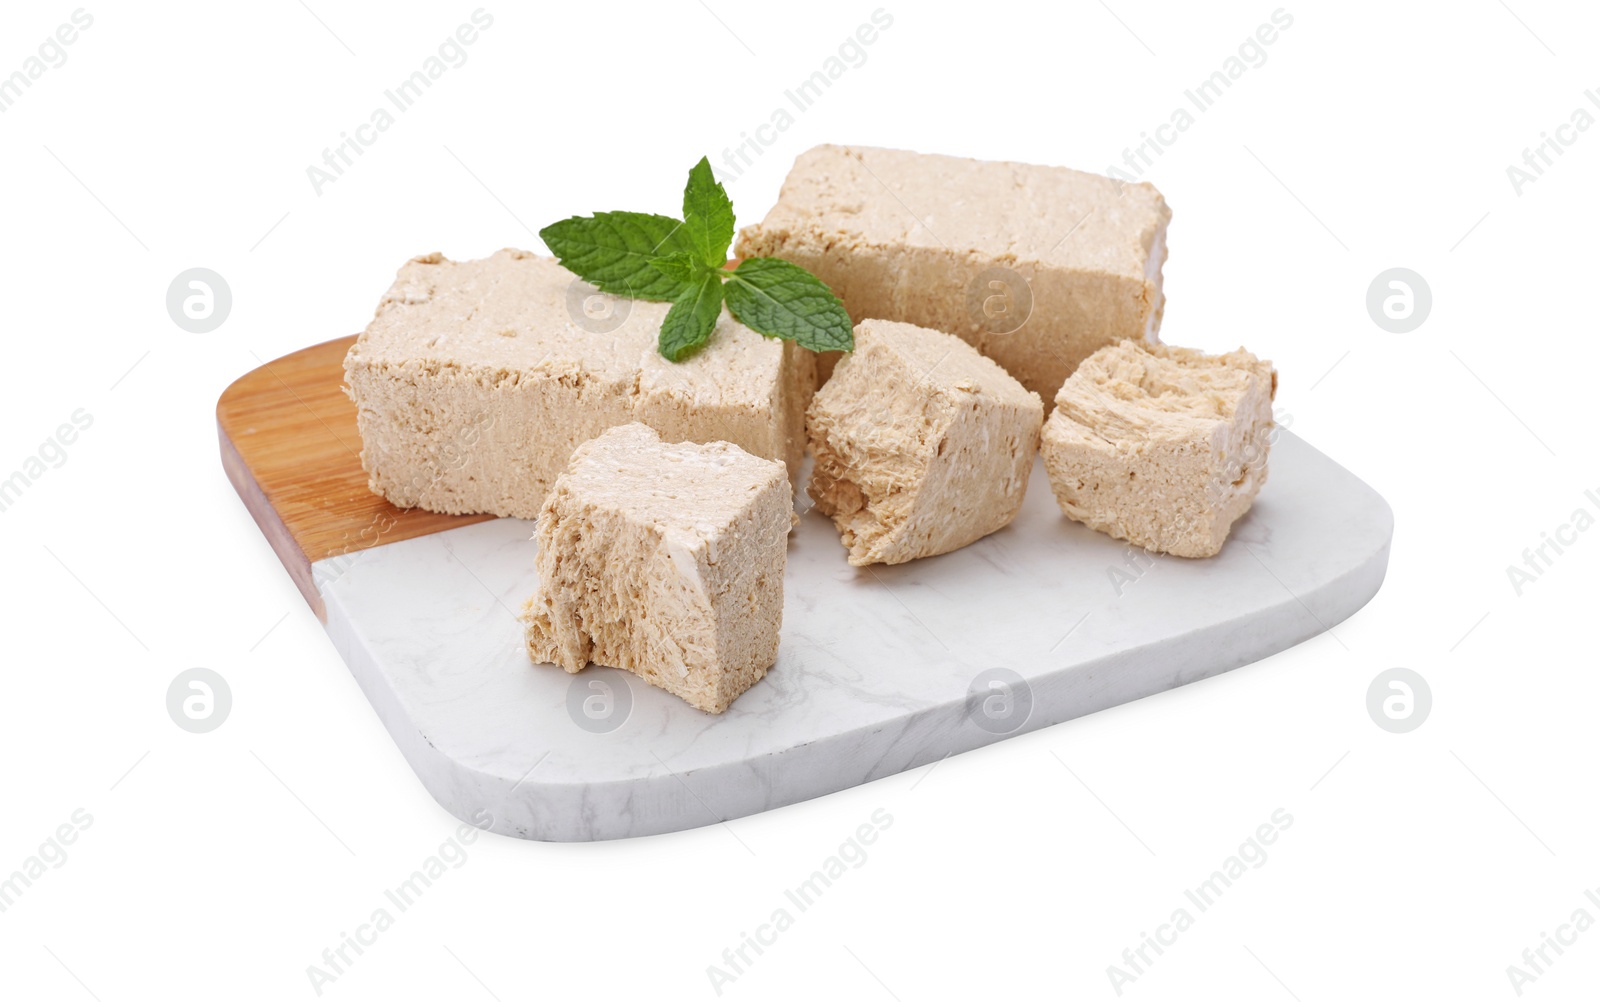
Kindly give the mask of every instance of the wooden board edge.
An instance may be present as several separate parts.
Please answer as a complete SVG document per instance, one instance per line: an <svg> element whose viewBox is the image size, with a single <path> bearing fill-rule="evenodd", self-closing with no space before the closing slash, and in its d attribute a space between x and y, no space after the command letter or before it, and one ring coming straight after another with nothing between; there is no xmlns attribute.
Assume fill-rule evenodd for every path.
<svg viewBox="0 0 1600 1002"><path fill-rule="evenodd" d="M319 620L326 626L327 610L314 581L310 558L299 545L256 481L248 465L228 435L219 416L218 431L222 465L228 478L250 514Z"/></svg>
<svg viewBox="0 0 1600 1002"><path fill-rule="evenodd" d="M313 610L326 624L326 609L315 579L313 567L321 560L492 519L490 514L450 515L417 508L399 508L372 491L360 459L358 419L354 404L341 389L344 381L343 361L357 335L317 343L261 364L232 381L219 396L215 411L223 466L230 482Z"/></svg>

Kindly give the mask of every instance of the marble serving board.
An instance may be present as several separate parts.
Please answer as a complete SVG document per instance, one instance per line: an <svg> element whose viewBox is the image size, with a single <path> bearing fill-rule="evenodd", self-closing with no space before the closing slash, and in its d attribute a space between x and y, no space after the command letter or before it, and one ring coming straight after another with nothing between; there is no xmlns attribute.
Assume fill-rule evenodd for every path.
<svg viewBox="0 0 1600 1002"><path fill-rule="evenodd" d="M290 491L261 487L276 476L220 404L225 466L270 540L303 586L341 654L424 787L451 813L507 835L540 840L599 840L660 833L706 825L813 798L1227 671L1309 639L1358 611L1382 585L1392 531L1392 514L1380 495L1293 434L1282 431L1272 451L1269 483L1218 557L1198 561L1148 554L1064 519L1051 497L1042 464L1036 464L1023 509L1011 526L955 553L892 567L851 568L830 521L808 510L790 538L780 658L767 676L720 716L706 714L620 670L593 667L575 675L527 660L516 615L535 587L533 523L514 519L413 523L376 515L389 529L344 552L307 551L305 523L318 511L370 503L354 497L317 505L315 484ZM343 412L317 420L346 447ZM257 407L248 433L271 429Z"/></svg>
<svg viewBox="0 0 1600 1002"><path fill-rule="evenodd" d="M1352 614L1376 592L1384 575L1391 523L1388 508L1376 494L1297 438L1285 434L1274 449L1269 484L1222 554L1206 562L1151 556L1063 519L1037 465L1024 509L1012 526L958 552L895 567L851 568L831 522L814 512L805 515L790 541L782 640L777 665L722 716L711 716L615 668L591 668L577 675L528 662L515 614L534 589L532 522L504 518L320 561L312 569L328 611L327 630L423 783L445 808L464 819L486 810L498 832L542 840L608 839L695 827L805 800L1225 671L1305 640Z"/></svg>

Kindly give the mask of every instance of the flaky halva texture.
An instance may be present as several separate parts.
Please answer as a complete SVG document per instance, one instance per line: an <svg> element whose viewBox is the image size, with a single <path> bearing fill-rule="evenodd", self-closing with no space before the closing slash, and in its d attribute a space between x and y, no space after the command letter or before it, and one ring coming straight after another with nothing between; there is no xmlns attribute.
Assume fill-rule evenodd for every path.
<svg viewBox="0 0 1600 1002"><path fill-rule="evenodd" d="M784 462L797 479L804 446L804 411L815 384L813 355L789 342L763 337L723 313L706 347L682 363L669 362L656 350L660 327L670 304L603 296L550 258L505 249L486 259L455 263L436 253L407 262L345 361L348 393L356 405L363 463L373 490L397 505L448 513L532 517L576 446L619 424L642 421L672 440L729 441L757 456Z"/></svg>
<svg viewBox="0 0 1600 1002"><path fill-rule="evenodd" d="M854 321L879 317L959 334L1049 403L1071 370L1097 349L1127 339L1156 341L1163 311L1162 273L1170 211L1156 188L1069 169L863 147L821 145L800 155L782 187L777 203L761 222L740 232L738 255L780 257L813 271L841 298Z"/></svg>
<svg viewBox="0 0 1600 1002"><path fill-rule="evenodd" d="M855 326L855 351L841 360L808 409L807 430L815 461L808 491L820 512L833 518L852 565L893 564L952 551L1008 525L1021 507L1036 451L1044 411L1039 397L957 336L908 324L869 318Z"/></svg>
<svg viewBox="0 0 1600 1002"><path fill-rule="evenodd" d="M1054 410L1043 430L1041 450L1053 492L1064 514L1097 530L1152 551L1187 557L1206 557L1218 554L1234 522L1246 513L1267 479L1277 375L1271 364L1242 349L1213 357L1192 349L1125 342L1092 354L1059 389Z"/></svg>
<svg viewBox="0 0 1600 1002"><path fill-rule="evenodd" d="M624 669L706 711L719 714L763 676L776 660L782 619L787 537L793 517L792 494L783 464L754 457L730 443L667 443L642 423L619 426L578 447L542 505L536 530L538 589L523 609L528 654L535 663L554 663L575 674L591 663Z"/></svg>

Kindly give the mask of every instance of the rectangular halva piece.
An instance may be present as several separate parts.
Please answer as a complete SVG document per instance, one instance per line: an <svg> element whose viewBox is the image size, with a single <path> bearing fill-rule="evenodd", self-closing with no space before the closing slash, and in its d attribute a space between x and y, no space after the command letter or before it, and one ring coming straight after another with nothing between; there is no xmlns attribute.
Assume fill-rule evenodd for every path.
<svg viewBox="0 0 1600 1002"><path fill-rule="evenodd" d="M814 356L794 344L760 336L723 313L707 346L683 363L671 363L656 350L660 326L670 304L620 299L599 293L551 259L505 249L486 259L456 263L436 254L408 261L345 361L348 392L357 407L363 462L372 489L397 505L454 514L481 513L532 518L576 446L617 425L640 420L673 441L730 441L755 456L784 462L795 478L804 449L804 413L816 380Z"/></svg>
<svg viewBox="0 0 1600 1002"><path fill-rule="evenodd" d="M574 674L592 663L624 669L706 711L720 714L776 661L783 608L783 580L793 505L784 466L757 458L728 443L665 443L651 428L635 423L614 428L577 449L543 504L537 527L539 588L524 608L527 650L533 662L557 664Z"/></svg>
<svg viewBox="0 0 1600 1002"><path fill-rule="evenodd" d="M1020 510L1036 452L1043 415L1042 401L996 364L953 335L904 323L870 319L855 326L855 350L841 360L808 409L807 429L815 461L808 491L822 513L834 519L853 565L894 564L956 550L1008 525Z"/></svg>
<svg viewBox="0 0 1600 1002"><path fill-rule="evenodd" d="M1151 551L1204 558L1219 552L1234 522L1248 511L1267 478L1277 376L1272 364L1242 349L1216 356L1185 348L1141 345L1130 341L1094 353L1063 385L1043 430L1041 450L1053 493L1066 516Z"/></svg>
<svg viewBox="0 0 1600 1002"><path fill-rule="evenodd" d="M907 322L959 335L1001 365L1048 404L1072 369L1098 348L1127 339L1155 341L1163 310L1162 275L1169 210L1157 189L1147 183L1129 184L1069 169L861 147L823 145L801 154L787 178L776 205L761 223L742 230L736 251L741 257L778 256L813 271L840 296L854 321L875 318Z"/></svg>

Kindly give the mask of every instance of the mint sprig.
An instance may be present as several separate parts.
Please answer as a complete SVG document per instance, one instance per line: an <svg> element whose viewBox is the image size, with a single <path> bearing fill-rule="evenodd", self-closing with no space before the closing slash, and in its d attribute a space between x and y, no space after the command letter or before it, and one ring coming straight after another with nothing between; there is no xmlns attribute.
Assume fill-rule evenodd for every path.
<svg viewBox="0 0 1600 1002"><path fill-rule="evenodd" d="M714 271L704 271L694 285L674 302L663 321L657 347L663 356L674 362L681 361L706 342L714 329L723 304L723 284Z"/></svg>
<svg viewBox="0 0 1600 1002"><path fill-rule="evenodd" d="M696 267L696 258L689 252L679 252L667 256L650 259L650 266L672 279L681 282L686 286L692 285L696 279L705 269Z"/></svg>
<svg viewBox="0 0 1600 1002"><path fill-rule="evenodd" d="M813 350L852 350L853 332L842 305L827 286L802 267L777 258L751 258L743 261L731 272L723 293L730 311L744 324L767 335L793 340Z"/></svg>
<svg viewBox="0 0 1600 1002"><path fill-rule="evenodd" d="M688 357L710 338L724 303L737 321L764 335L793 341L813 351L853 349L853 334L849 314L827 285L800 266L775 258L748 258L731 270L724 267L734 235L735 217L731 201L704 156L690 171L683 199L684 219L632 212L601 212L589 217L572 217L545 227L539 234L562 265L605 292L624 297L672 302L658 337L660 354L675 362Z"/></svg>
<svg viewBox="0 0 1600 1002"><path fill-rule="evenodd" d="M651 266L651 260L690 251L682 223L670 217L632 212L599 212L590 217L572 217L541 229L540 236L562 264L602 291L628 298L673 301L685 291L688 283L668 277Z"/></svg>
<svg viewBox="0 0 1600 1002"><path fill-rule="evenodd" d="M703 157L690 171L683 198L684 230L687 240L703 264L712 269L721 269L727 260L727 253L734 239L735 218L732 204L722 184L715 180L708 159Z"/></svg>

